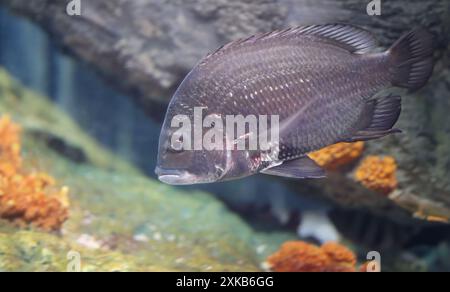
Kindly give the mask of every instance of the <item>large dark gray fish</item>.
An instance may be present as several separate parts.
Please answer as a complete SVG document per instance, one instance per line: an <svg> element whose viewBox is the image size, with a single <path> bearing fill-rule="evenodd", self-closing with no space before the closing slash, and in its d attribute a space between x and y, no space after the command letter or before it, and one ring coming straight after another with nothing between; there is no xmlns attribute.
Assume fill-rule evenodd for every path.
<svg viewBox="0 0 450 292"><path fill-rule="evenodd" d="M390 94L382 97L376 94L383 89L394 86L416 91L426 83L432 72L432 36L420 28L404 35L386 51L378 50L376 41L370 33L357 27L340 24L330 24L299 27L255 36L228 44L202 59L183 81L170 102L160 137L158 159L156 173L161 181L171 184L188 184L212 182L240 178L260 172L273 175L298 178L323 177L325 173L306 154L337 142L375 139L400 131L392 128L398 119L401 108L401 97ZM194 107L204 107L204 115L217 115L222 118L226 115L279 115L280 126L278 155L270 161L261 158L266 154L261 151L227 150L184 150L174 147L171 138L176 128L171 127L171 119L180 114L193 118ZM182 138L175 142L183 143Z"/></svg>

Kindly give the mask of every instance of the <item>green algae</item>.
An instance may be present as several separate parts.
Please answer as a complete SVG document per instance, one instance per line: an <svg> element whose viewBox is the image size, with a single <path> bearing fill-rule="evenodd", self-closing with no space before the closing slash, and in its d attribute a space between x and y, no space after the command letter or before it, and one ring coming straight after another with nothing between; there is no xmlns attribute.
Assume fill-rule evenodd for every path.
<svg viewBox="0 0 450 292"><path fill-rule="evenodd" d="M71 263L70 252L76 252L80 254L80 271L138 271L142 268L136 265L130 257L117 252L92 250L77 246L71 244L59 236L52 234L41 233L37 231L27 231L8 228L8 222L2 222L0 225L0 271L36 271L41 272L64 271L70 271ZM158 270L154 267L148 266L147 271Z"/></svg>
<svg viewBox="0 0 450 292"><path fill-rule="evenodd" d="M25 130L24 134L33 137L38 133L47 135L49 137L60 139L72 147L77 149L81 149L90 163L102 168L113 169L136 173L138 171L134 167L125 161L117 158L114 154L102 147L91 137L76 124L74 120L56 106L47 98L31 91L25 88L19 83L11 78L6 71L0 67L0 114L5 113L11 115L14 121L20 124ZM25 147L25 151L33 151L32 147Z"/></svg>
<svg viewBox="0 0 450 292"><path fill-rule="evenodd" d="M66 271L71 265L70 255L74 252L80 255L81 271L258 271L267 255L275 251L283 241L294 238L294 234L256 232L241 218L229 210L221 201L207 193L195 191L185 191L165 185L145 176L127 162L122 160L103 148L74 123L72 119L45 98L25 89L0 69L0 112L9 114L24 128L23 149L25 162L28 167L43 170L55 177L60 185L67 185L70 190L70 216L59 234L50 234L31 229L20 229L5 221L0 221L0 271ZM54 136L82 150L88 159L82 163L74 161L49 148L46 142L35 135L36 131Z"/></svg>

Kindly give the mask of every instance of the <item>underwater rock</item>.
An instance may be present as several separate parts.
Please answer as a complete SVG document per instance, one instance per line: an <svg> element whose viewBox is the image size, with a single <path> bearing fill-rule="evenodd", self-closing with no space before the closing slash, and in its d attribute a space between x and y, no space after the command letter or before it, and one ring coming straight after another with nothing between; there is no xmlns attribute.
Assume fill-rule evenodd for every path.
<svg viewBox="0 0 450 292"><path fill-rule="evenodd" d="M78 57L92 65L115 84L119 85L137 98L150 114L157 115L161 109L158 102L167 102L182 79L198 60L207 53L229 41L254 34L291 26L335 22L347 22L369 28L385 46L392 44L402 33L410 29L412 23L428 29L437 35L441 55L446 48L449 38L446 32L450 26L446 0L434 0L425 2L418 0L385 1L382 6L382 15L374 17L368 16L365 11L369 0L346 0L337 2L333 0L310 1L306 0L291 1L285 0L244 1L236 0L198 0L176 1L146 0L141 1L117 0L82 1L80 17L66 15L67 0L56 1L40 0L33 1L21 0L3 0L5 4L13 10L34 20L42 26L67 49Z"/></svg>
<svg viewBox="0 0 450 292"><path fill-rule="evenodd" d="M59 153L69 159L75 162L80 163L84 163L88 162L88 158L82 148L71 145L61 138L46 131L35 129L37 130L30 130L28 133L36 139L45 142L49 148Z"/></svg>
<svg viewBox="0 0 450 292"><path fill-rule="evenodd" d="M417 220L406 222L400 222L385 217L387 216L376 215L366 209L352 209L336 208L329 213L330 218L338 231L343 238L349 239L362 250L367 249L380 251L384 254L389 254L396 253L407 245L421 244L416 236L424 230L429 230L430 224ZM438 242L440 240L432 239L432 241Z"/></svg>
<svg viewBox="0 0 450 292"><path fill-rule="evenodd" d="M122 272L141 271L160 271L164 269L156 264L149 263L147 266L139 264L135 257L117 251L105 250L93 250L71 242L57 235L24 230L16 230L4 224L0 220L0 271L5 272L13 271L36 272L94 272L98 271L113 272L124 271ZM167 268L166 270L174 271L176 270Z"/></svg>
<svg viewBox="0 0 450 292"><path fill-rule="evenodd" d="M79 125L70 117L55 105L47 98L24 88L19 83L12 79L4 69L0 66L0 113L9 113L12 117L23 129L23 134L26 139L22 142L35 141L39 141L45 143L50 148L62 155L77 162L86 162L107 169L125 171L131 173L140 173L137 169L129 163L116 157L112 152L102 148L96 140L83 131Z"/></svg>

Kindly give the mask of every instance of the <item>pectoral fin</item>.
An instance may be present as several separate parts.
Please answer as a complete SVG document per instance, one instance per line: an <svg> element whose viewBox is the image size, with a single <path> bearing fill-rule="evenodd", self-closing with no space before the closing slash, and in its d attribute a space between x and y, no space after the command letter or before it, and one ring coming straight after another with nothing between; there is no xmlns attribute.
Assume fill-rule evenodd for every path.
<svg viewBox="0 0 450 292"><path fill-rule="evenodd" d="M369 101L366 105L365 110L360 118L359 124L364 126L360 129L349 138L344 140L344 142L364 141L383 137L387 135L401 132L401 130L393 128L399 117L401 110L401 97L399 96L390 94L386 96L378 98L379 99Z"/></svg>
<svg viewBox="0 0 450 292"><path fill-rule="evenodd" d="M326 177L325 171L316 164L313 160L306 156L302 157L294 160L286 161L279 165L261 171L261 173L278 176L293 178L321 178Z"/></svg>

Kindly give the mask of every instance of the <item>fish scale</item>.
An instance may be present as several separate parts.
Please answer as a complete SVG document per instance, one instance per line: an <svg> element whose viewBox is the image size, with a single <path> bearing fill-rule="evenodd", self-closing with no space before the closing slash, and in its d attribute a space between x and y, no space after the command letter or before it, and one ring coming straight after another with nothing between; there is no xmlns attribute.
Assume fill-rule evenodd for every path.
<svg viewBox="0 0 450 292"><path fill-rule="evenodd" d="M333 50L329 47L319 50L307 46L298 52L284 58L278 57L288 50L293 51L290 46L273 48L267 53L256 53L249 59L247 54L236 54L237 57L231 58L230 63L226 70L217 76L215 72L221 71L226 66L224 62L212 62L200 68L207 72L211 66L211 76L215 77L205 78L205 87L210 88L209 84L223 84L208 90L203 97L205 101L200 100L200 105L207 104L207 100L211 96L220 101L208 105L208 113L220 113L226 111L235 114L249 115L274 114L280 115L280 121L298 110L307 103L315 103L333 94L334 87L326 87L320 91L320 84L327 80L337 79L332 83L339 83L340 76L335 71L346 72L341 68L346 68L345 64L351 63L352 56L343 50L333 57L321 58L316 54L327 55ZM308 152L339 140L339 135L352 125L340 115L340 107L335 107L336 115L329 118L326 123L316 123L310 126L299 126L298 129L299 137L305 137L306 145L301 145L302 139L293 140L283 139L283 143L288 143L306 150ZM346 83L343 88L333 98L338 102L353 95L351 84ZM363 105L357 100L353 103L343 103L344 109L354 108L361 113ZM286 105L282 113L273 101L276 96L281 97ZM289 76L282 74L274 74L272 78L263 78L267 72L282 72L290 70L293 74ZM307 115L310 119L304 119L306 125L308 120L315 121L323 115L323 111L316 114ZM318 139L308 139L310 131L322 133ZM289 90L284 84L297 81L302 79L303 83L296 82ZM261 93L258 91L266 87L272 87L276 90ZM250 102L245 102L243 98L244 95L251 96ZM340 71L334 64L340 60ZM233 67L238 64L239 69L234 72ZM222 79L228 79L227 83L218 82ZM260 64L262 59L267 66L253 64ZM332 67L324 72L323 68ZM298 93L289 95L289 91ZM245 84L247 90L242 90ZM373 93L378 89L372 89ZM301 85L306 83L306 87Z"/></svg>
<svg viewBox="0 0 450 292"><path fill-rule="evenodd" d="M399 131L392 128L399 117L401 104L398 95L376 96L380 90L393 86L398 86L414 90L424 85L432 71L432 37L423 30L414 30L402 37L388 51L380 52L377 48L376 41L370 33L357 27L339 24L298 27L254 36L225 45L201 60L185 78L175 93L170 103L161 133L157 172L161 180L176 184L234 179L260 172L290 177L322 177L324 172L311 161L307 159L306 154L337 142L376 139ZM204 116L212 114L221 117L225 124L225 115L244 116L278 115L280 123L280 141L272 145L278 156L270 156L273 161L264 161L264 157L269 157L267 151L230 149L210 151L173 151L169 150L171 135L174 131L170 126L171 119L176 115L186 115L192 118L194 107L202 107Z"/></svg>

